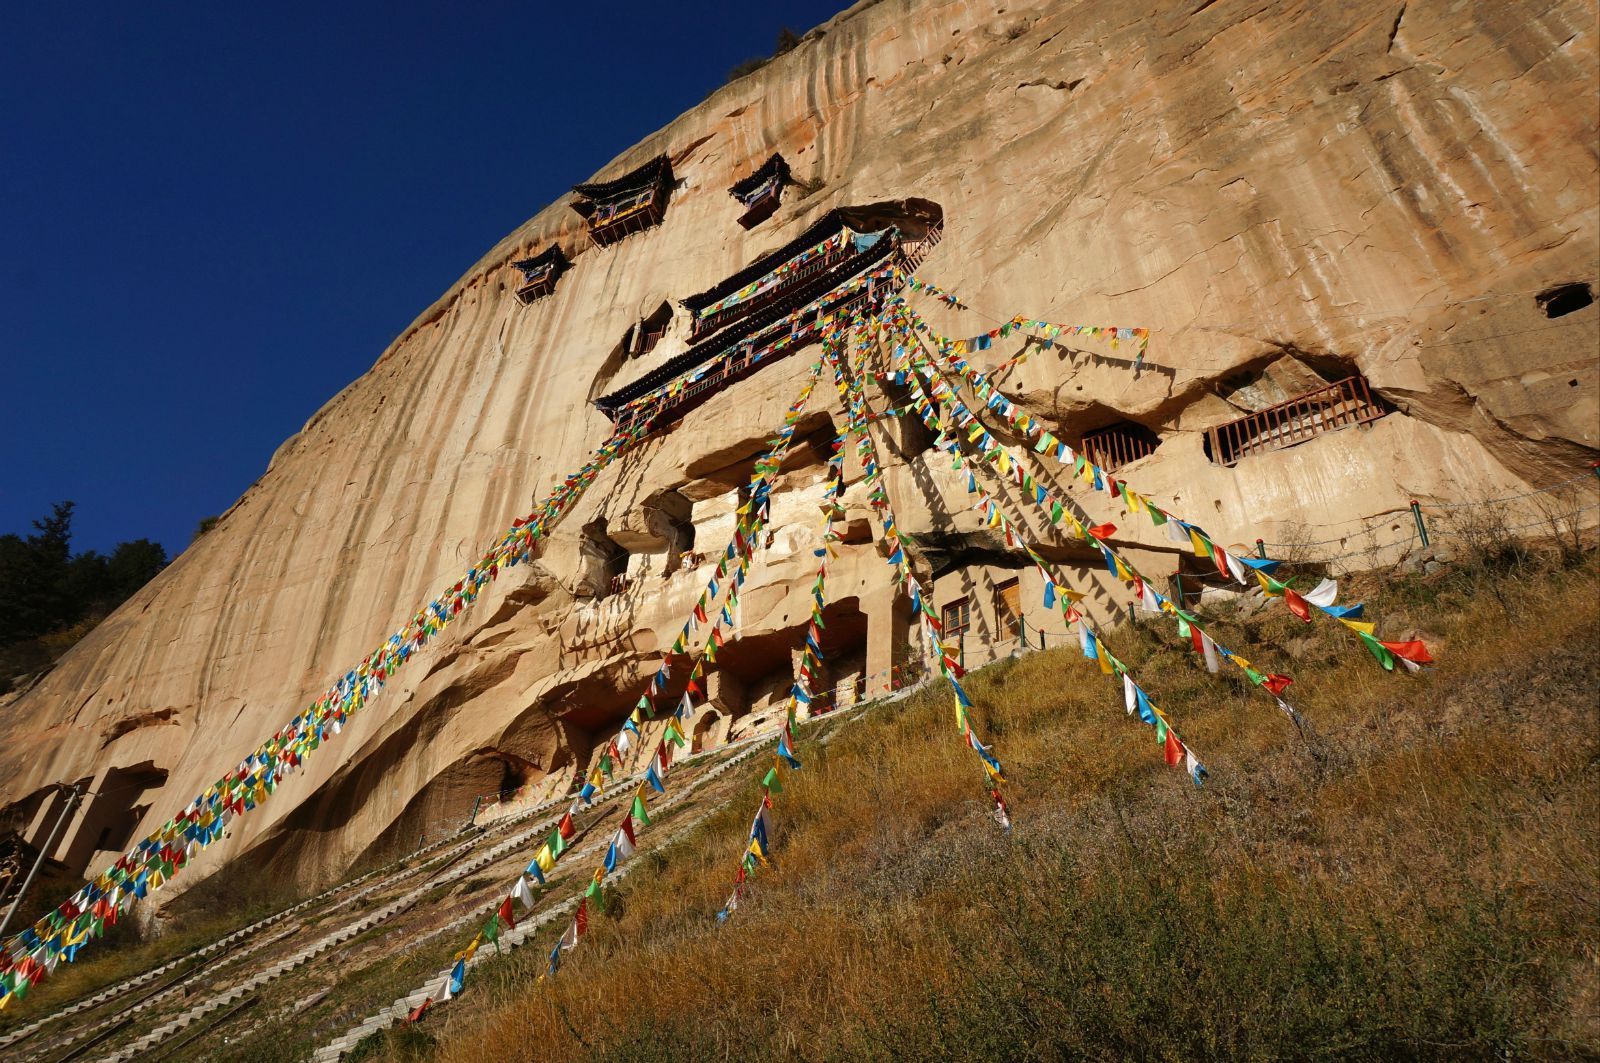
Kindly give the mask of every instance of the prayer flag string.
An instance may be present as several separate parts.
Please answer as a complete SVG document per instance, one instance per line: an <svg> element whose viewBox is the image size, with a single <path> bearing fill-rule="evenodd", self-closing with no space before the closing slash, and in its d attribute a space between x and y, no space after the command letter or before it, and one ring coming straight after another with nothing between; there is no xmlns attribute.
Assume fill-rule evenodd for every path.
<svg viewBox="0 0 1600 1063"><path fill-rule="evenodd" d="M230 821L259 807L320 745L336 736L394 674L478 598L502 571L528 560L534 545L618 456L644 436L643 427L612 435L577 472L564 478L528 517L516 519L498 541L448 590L418 610L410 621L344 674L326 692L157 830L139 842L57 907L0 946L0 1008L24 995L63 962L73 962L81 950L139 901L180 874L196 854L221 839Z"/></svg>
<svg viewBox="0 0 1600 1063"><path fill-rule="evenodd" d="M985 406L999 415L1038 453L1047 454L1093 489L1122 500L1131 512L1148 514L1154 526L1167 526L1170 537L1193 548L1194 555L1214 565L1221 577L1248 587L1258 584L1267 597L1280 599L1293 615L1307 624L1313 619L1312 607L1337 621L1354 633L1384 669L1394 671L1397 661L1410 672L1434 660L1421 641L1385 642L1375 636L1375 624L1362 619L1363 605L1337 605L1338 582L1328 577L1304 593L1272 575L1282 562L1272 559L1241 556L1216 543L1198 524L1184 520L1100 468L1085 454L1077 453L990 384L989 376L974 369L957 351L959 343L938 334L901 299L896 299L886 313L902 326L923 334L932 344L931 357L964 382Z"/></svg>

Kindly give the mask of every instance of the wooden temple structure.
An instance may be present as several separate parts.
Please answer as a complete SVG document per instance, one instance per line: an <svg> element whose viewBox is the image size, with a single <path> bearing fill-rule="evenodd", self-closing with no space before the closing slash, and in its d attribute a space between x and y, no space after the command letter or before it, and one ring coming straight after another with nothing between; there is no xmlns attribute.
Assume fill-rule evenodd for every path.
<svg viewBox="0 0 1600 1063"><path fill-rule="evenodd" d="M780 204L783 190L792 180L788 164L780 154L774 152L754 173L728 188L729 194L744 206L745 212L737 221L747 231L772 216Z"/></svg>
<svg viewBox="0 0 1600 1063"><path fill-rule="evenodd" d="M595 400L595 405L613 419L619 429L629 429L644 420L654 427L668 424L734 381L749 375L760 365L797 350L818 338L824 321L860 300L881 299L890 289L895 271L912 271L940 237L943 211L931 202L913 199L864 207L833 209L786 244L715 286L681 301L693 316L689 349L637 380Z"/></svg>
<svg viewBox="0 0 1600 1063"><path fill-rule="evenodd" d="M514 262L512 266L523 274L524 282L515 291L516 298L525 305L552 293L561 274L571 266L558 244L554 244L538 255Z"/></svg>
<svg viewBox="0 0 1600 1063"><path fill-rule="evenodd" d="M663 220L674 181L670 158L664 154L613 180L575 185L573 191L578 198L572 205L574 210L585 219L589 236L599 246L608 246L632 234L658 225Z"/></svg>

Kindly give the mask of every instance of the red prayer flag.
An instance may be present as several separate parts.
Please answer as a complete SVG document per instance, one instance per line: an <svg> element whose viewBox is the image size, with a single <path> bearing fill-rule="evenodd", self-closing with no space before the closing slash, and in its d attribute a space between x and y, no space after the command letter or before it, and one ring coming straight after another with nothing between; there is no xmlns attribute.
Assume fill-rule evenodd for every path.
<svg viewBox="0 0 1600 1063"><path fill-rule="evenodd" d="M498 910L498 915L501 921L508 930L515 929L515 923L512 912L513 908L512 903L512 898L509 894L503 900Z"/></svg>
<svg viewBox="0 0 1600 1063"><path fill-rule="evenodd" d="M1164 754L1165 762L1170 766L1177 766L1181 763L1183 758L1184 748L1174 732L1168 727L1164 748Z"/></svg>
<svg viewBox="0 0 1600 1063"><path fill-rule="evenodd" d="M1262 685L1275 696L1281 696L1283 692L1293 681L1291 677L1269 672Z"/></svg>
<svg viewBox="0 0 1600 1063"><path fill-rule="evenodd" d="M1417 664L1429 664L1435 662L1423 642L1418 640L1403 642L1381 642L1382 645L1396 655Z"/></svg>
<svg viewBox="0 0 1600 1063"><path fill-rule="evenodd" d="M1103 523L1103 524L1092 526L1087 529L1089 534L1096 539L1104 540L1109 538L1116 532L1117 528L1115 524L1111 523Z"/></svg>
<svg viewBox="0 0 1600 1063"><path fill-rule="evenodd" d="M575 825L570 811L568 811L559 822L558 826L561 836L564 840L569 840L575 835Z"/></svg>
<svg viewBox="0 0 1600 1063"><path fill-rule="evenodd" d="M420 1020L433 1002L431 996L426 998L423 1002L410 1011L407 1016L406 1025L414 1024Z"/></svg>
<svg viewBox="0 0 1600 1063"><path fill-rule="evenodd" d="M586 897L581 900L575 916L575 923L577 935L580 937L586 933L587 925Z"/></svg>
<svg viewBox="0 0 1600 1063"><path fill-rule="evenodd" d="M1310 607L1303 597L1293 590L1286 588L1284 592L1285 603L1292 613L1304 622L1309 623L1311 619Z"/></svg>

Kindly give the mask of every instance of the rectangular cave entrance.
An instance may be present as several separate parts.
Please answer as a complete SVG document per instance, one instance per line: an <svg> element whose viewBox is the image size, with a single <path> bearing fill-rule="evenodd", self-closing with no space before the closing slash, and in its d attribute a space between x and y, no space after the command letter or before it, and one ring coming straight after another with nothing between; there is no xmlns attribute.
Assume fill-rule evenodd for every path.
<svg viewBox="0 0 1600 1063"><path fill-rule="evenodd" d="M606 522L603 518L583 527L580 545L580 561L581 569L574 592L578 596L597 600L625 592L631 586L628 572L630 553L608 535Z"/></svg>
<svg viewBox="0 0 1600 1063"><path fill-rule="evenodd" d="M88 789L52 855L71 868L80 869L88 867L96 853L111 851L121 853L133 841L136 829L153 804L145 795L159 789L166 783L168 772L147 761L139 764L104 769Z"/></svg>
<svg viewBox="0 0 1600 1063"><path fill-rule="evenodd" d="M719 713L732 718L732 725L722 740L747 732L749 728L774 721L785 710L803 655L809 619L808 612L798 625L738 638L729 637L719 654L709 691L709 705ZM868 684L865 668L869 618L861 610L859 599L852 597L829 603L823 612L819 644L823 659L808 683L813 696L809 711L800 705L800 716L830 711L838 705L854 703Z"/></svg>

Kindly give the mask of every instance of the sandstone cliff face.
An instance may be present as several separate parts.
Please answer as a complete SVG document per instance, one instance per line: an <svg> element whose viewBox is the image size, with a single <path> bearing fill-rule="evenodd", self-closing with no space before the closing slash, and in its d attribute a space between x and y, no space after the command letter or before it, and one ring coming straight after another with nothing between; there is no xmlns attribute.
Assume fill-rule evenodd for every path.
<svg viewBox="0 0 1600 1063"><path fill-rule="evenodd" d="M982 332L1015 313L1067 323L1150 326L1149 359L1137 373L1105 346L1035 355L1006 380L1010 391L1067 435L1129 419L1161 435L1132 480L1224 541L1272 540L1293 524L1352 527L1423 497L1501 494L1566 477L1592 459L1597 441L1597 307L1548 318L1535 295L1559 283L1597 281L1596 8L1583 0L1493 5L1425 0L1347 3L882 0L848 10L759 72L730 85L605 168L608 178L665 151L680 181L663 224L604 250L589 245L566 202L549 206L498 245L276 454L270 467L209 533L0 715L0 801L11 821L42 836L56 783L90 779L98 790L58 850L83 866L174 812L462 571L505 526L585 458L610 425L588 402L686 349L684 312L644 358L621 351L634 323L724 278L833 207L917 196L943 207L946 237L919 272L969 299L971 311L924 307L952 335ZM715 398L605 474L557 530L539 563L511 571L273 799L201 858L212 868L245 853L307 883L443 818L465 818L476 793L529 783L559 789L633 700L709 573L680 570L682 536L714 555L732 528L733 490L795 392L811 356L781 360ZM790 462L731 646L700 724L708 742L745 726L775 701L806 614L821 458L804 449ZM1349 371L1358 372L1398 411L1373 425L1222 466L1205 456L1203 429ZM874 672L906 632L856 493L850 496L853 540L835 574L835 676ZM959 539L975 529L958 488L907 447L890 474L904 529ZM778 150L800 180L775 217L746 233L725 189ZM574 263L550 298L519 305L511 262L557 240ZM596 600L593 560L613 543L630 552L628 590ZM821 440L843 423L824 386L804 429ZM1127 540L1154 572L1174 570L1170 543ZM1087 569L1099 610L1113 601Z"/></svg>

